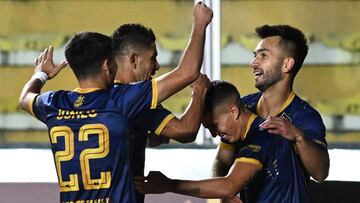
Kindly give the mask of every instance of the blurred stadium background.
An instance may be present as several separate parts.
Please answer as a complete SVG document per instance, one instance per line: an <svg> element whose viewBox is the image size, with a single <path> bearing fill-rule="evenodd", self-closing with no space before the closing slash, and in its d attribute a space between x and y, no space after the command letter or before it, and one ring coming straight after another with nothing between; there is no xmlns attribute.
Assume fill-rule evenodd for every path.
<svg viewBox="0 0 360 203"><path fill-rule="evenodd" d="M313 105L321 114L327 128L327 139L332 155L335 148L350 149L355 152L360 148L360 88L359 84L360 72L360 32L359 19L360 1L321 0L317 1L309 1L293 0L289 1L257 0L248 1L234 0L224 0L220 2L221 8L221 78L235 84L242 95L254 92L252 70L249 65L252 58L252 52L258 41L254 34L254 28L264 24L289 24L302 29L310 40L310 50L304 66L299 73L295 82L295 92ZM95 1L81 0L75 1L47 1L17 0L0 2L0 75L0 156L9 156L1 162L11 170L15 166L11 164L12 156L9 152L20 153L30 153L19 148L43 149L50 154L47 134L45 126L17 108L17 100L21 89L33 73L33 61L43 49L52 44L55 48L55 61L59 62L64 59L63 49L70 36L76 32L87 30L101 32L110 35L115 28L124 23L141 23L153 29L157 36L158 60L161 66L160 73L167 72L176 66L186 45L191 27L192 7L195 1L187 0L149 1L151 0ZM47 83L44 90L65 89L70 90L77 87L76 80L68 67L56 78ZM216 146L216 141L206 136L199 141L188 145L171 144L160 148L180 148L209 149L208 164L200 167L210 167L213 156L213 150ZM163 103L166 107L176 113L182 113L190 99L191 89L186 89ZM40 182L33 179L10 180L6 169L0 167L0 173L7 177L0 182ZM359 169L356 156L346 155L347 163L351 163L351 167ZM0 194L7 194L11 184L0 184ZM194 199L188 200L175 201L176 202L202 202ZM48 160L44 163L52 167L53 162ZM355 174L354 181L360 181L359 175ZM338 161L331 159L332 168ZM6 202L3 195L0 196L0 202ZM199 178L209 176L204 172ZM14 160L24 161L24 156L18 155L23 158ZM177 157L183 156L184 153L179 152ZM194 178L190 175L182 178ZM34 199L26 202L36 202ZM27 167L21 165L15 167ZM51 173L56 174L50 169Z"/></svg>

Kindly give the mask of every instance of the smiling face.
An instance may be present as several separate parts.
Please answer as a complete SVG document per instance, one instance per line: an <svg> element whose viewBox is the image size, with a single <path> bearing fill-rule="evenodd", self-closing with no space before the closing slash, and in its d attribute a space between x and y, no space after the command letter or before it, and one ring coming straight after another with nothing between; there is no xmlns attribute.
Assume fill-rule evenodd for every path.
<svg viewBox="0 0 360 203"><path fill-rule="evenodd" d="M254 57L251 63L253 70L255 82L255 87L259 89L259 90L263 92L271 86L283 79L282 67L285 57L284 51L280 46L280 37L275 36L273 37L267 37L260 41L254 51Z"/></svg>
<svg viewBox="0 0 360 203"><path fill-rule="evenodd" d="M137 57L137 62L135 72L135 76L137 81L140 81L150 79L151 76L155 75L156 71L159 70L159 66L158 62L156 58L158 53L157 54L156 44L154 43L153 42L149 49L146 50L139 53Z"/></svg>
<svg viewBox="0 0 360 203"><path fill-rule="evenodd" d="M233 111L232 108L237 108L237 107L233 105L229 106L225 105L220 105L215 108L211 114L211 115L212 116L208 115L208 122L206 126L204 125L207 129L208 128L211 133L213 137L218 136L219 136L224 140L230 143L232 143L236 142L241 139L241 127L238 122L239 114L238 116L239 111Z"/></svg>

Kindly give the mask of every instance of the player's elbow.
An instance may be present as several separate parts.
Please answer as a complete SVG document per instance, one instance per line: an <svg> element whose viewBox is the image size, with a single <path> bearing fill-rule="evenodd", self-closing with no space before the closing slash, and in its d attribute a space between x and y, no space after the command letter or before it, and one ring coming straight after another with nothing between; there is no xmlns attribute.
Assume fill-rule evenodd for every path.
<svg viewBox="0 0 360 203"><path fill-rule="evenodd" d="M196 139L196 133L192 134L189 134L185 135L182 137L177 139L177 141L184 144L194 142Z"/></svg>
<svg viewBox="0 0 360 203"><path fill-rule="evenodd" d="M232 198L237 195L239 191L237 187L236 186L232 184L228 184L227 187L226 186L223 190L223 195L222 193L221 198L228 198L228 199Z"/></svg>
<svg viewBox="0 0 360 203"><path fill-rule="evenodd" d="M318 183L321 183L325 181L325 180L328 176L329 170L322 170L324 171L319 171L314 177L313 175L314 180Z"/></svg>
<svg viewBox="0 0 360 203"><path fill-rule="evenodd" d="M327 177L328 177L329 173L330 163L329 156L327 156L327 157L323 163L323 164L319 165L321 166L317 168L319 169L317 170L312 174L311 175L314 179L315 181L319 183L324 182Z"/></svg>
<svg viewBox="0 0 360 203"><path fill-rule="evenodd" d="M173 136L171 139L177 140L176 141L184 144L193 142L197 139L196 138L197 133L183 132L176 134L176 136Z"/></svg>

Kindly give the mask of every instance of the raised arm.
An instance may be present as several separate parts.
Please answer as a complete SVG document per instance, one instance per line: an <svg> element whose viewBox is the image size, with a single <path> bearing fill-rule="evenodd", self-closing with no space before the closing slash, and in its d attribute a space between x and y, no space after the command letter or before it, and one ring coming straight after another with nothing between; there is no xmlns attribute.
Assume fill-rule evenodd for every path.
<svg viewBox="0 0 360 203"><path fill-rule="evenodd" d="M192 98L187 108L181 117L177 118L176 117L169 121L169 122L162 131L161 136L171 139L173 139L180 142L185 143L193 142L196 138L197 133L200 126L203 113L205 96L208 85L209 86L210 82L206 75L200 74L199 78L194 82L193 87Z"/></svg>
<svg viewBox="0 0 360 203"><path fill-rule="evenodd" d="M270 117L260 126L266 129L271 133L280 135L294 142L298 153L304 166L306 170L315 180L319 182L323 182L327 178L329 171L329 167L330 163L329 156L327 150L322 149L318 146L303 133L300 129L296 127L288 121L282 118L278 117Z"/></svg>
<svg viewBox="0 0 360 203"><path fill-rule="evenodd" d="M57 75L61 69L68 65L66 61L65 61L58 65L54 65L53 60L53 47L51 47L46 49L41 53L39 57L35 59L35 72L29 81L25 84L19 97L19 106L24 110L31 114L31 109L30 105L33 100L40 92L46 81L46 80L51 79Z"/></svg>
<svg viewBox="0 0 360 203"><path fill-rule="evenodd" d="M157 78L158 84L158 104L164 100L175 93L181 90L198 78L200 71L203 59L203 54L205 38L206 29L207 25L211 22L212 18L212 10L202 3L200 2L194 6L193 17L193 22L191 36L183 55L177 68L172 71Z"/></svg>
<svg viewBox="0 0 360 203"><path fill-rule="evenodd" d="M150 173L146 178L142 178L136 177L135 182L136 188L142 192L147 193L159 193L172 192L187 195L203 198L232 198L242 189L249 183L259 170L258 166L251 163L239 162L235 162L228 175L225 177L210 179L195 181L180 180L176 180L170 179L165 176L159 172L154 172Z"/></svg>

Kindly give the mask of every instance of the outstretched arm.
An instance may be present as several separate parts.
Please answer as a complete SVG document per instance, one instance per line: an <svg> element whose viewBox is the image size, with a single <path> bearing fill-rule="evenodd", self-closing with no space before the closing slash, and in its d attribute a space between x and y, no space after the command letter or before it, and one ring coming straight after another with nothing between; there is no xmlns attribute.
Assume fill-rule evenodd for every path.
<svg viewBox="0 0 360 203"><path fill-rule="evenodd" d="M158 103L162 103L161 102L175 93L181 90L199 77L200 71L203 59L203 54L205 38L206 29L207 25L211 22L212 16L212 10L202 3L200 2L194 6L193 17L193 22L191 35L188 44L177 68L172 71L157 78L158 84Z"/></svg>
<svg viewBox="0 0 360 203"><path fill-rule="evenodd" d="M323 150L307 137L300 129L296 127L287 120L280 117L268 117L265 122L260 125L260 127L267 129L269 133L276 134L280 135L287 139L295 142L296 148L298 152L302 162L306 170L316 181L321 182L325 180L328 175L330 162L329 157L327 150Z"/></svg>
<svg viewBox="0 0 360 203"><path fill-rule="evenodd" d="M46 81L46 80L51 79L57 75L61 69L68 65L66 61L65 61L58 65L54 65L53 60L53 47L51 47L46 49L41 53L39 57L35 59L35 73L29 81L25 84L19 97L19 106L24 110L31 113L31 109L30 105L33 100L40 92Z"/></svg>
<svg viewBox="0 0 360 203"><path fill-rule="evenodd" d="M180 142L185 143L193 142L196 138L197 133L200 126L203 114L205 95L210 82L206 75L200 74L199 78L193 83L193 87L192 98L187 108L183 114L180 118L174 118L166 125L161 134L161 136L171 139L173 139Z"/></svg>
<svg viewBox="0 0 360 203"><path fill-rule="evenodd" d="M154 172L150 173L146 178L135 177L135 185L138 190L145 193L159 193L172 192L187 195L203 198L232 198L243 188L247 185L256 174L259 170L258 166L250 163L240 162L236 162L227 176L225 177L210 179L196 181L178 180L169 179L160 172Z"/></svg>

